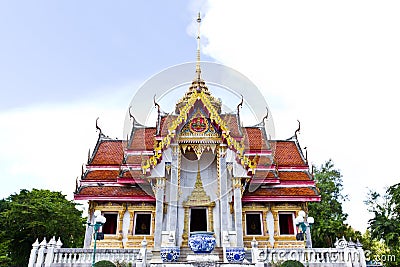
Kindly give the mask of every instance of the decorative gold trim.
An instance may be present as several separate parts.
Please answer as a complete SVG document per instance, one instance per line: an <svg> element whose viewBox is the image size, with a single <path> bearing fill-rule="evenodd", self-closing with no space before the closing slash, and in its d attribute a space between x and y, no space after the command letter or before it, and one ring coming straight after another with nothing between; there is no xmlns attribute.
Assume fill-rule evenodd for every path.
<svg viewBox="0 0 400 267"><path fill-rule="evenodd" d="M242 139L241 142L236 141L230 134L230 131L225 122L220 116L218 112L216 111L211 98L213 98L208 91L200 90L194 90L185 103L179 109L179 115L171 123L168 128L168 133L161 141L155 140L154 155L143 162L142 167L144 173L146 173L148 169L157 165L162 155L162 151L170 146L172 140L175 136L177 127L183 123L187 122L189 109L190 110L198 99L201 101L210 113L210 119L219 125L222 132L222 136L229 147L236 151L237 156L239 159L242 166L246 168L250 168L253 173L257 165L256 160L251 160L248 156L244 155L244 144Z"/></svg>
<svg viewBox="0 0 400 267"><path fill-rule="evenodd" d="M93 202L91 209L100 210L102 213L107 212L105 213L110 212L116 213L118 214L116 234L114 235L105 235L104 240L103 242L99 242L97 243L98 247L122 248L123 248L122 237L123 219L126 209L126 205L122 203L109 202L105 203L99 203Z"/></svg>
<svg viewBox="0 0 400 267"><path fill-rule="evenodd" d="M241 189L242 187L241 181L241 177L232 177L232 185L233 189Z"/></svg>
<svg viewBox="0 0 400 267"><path fill-rule="evenodd" d="M168 175L170 175L171 171L171 162L166 162L165 165L165 169Z"/></svg>
<svg viewBox="0 0 400 267"><path fill-rule="evenodd" d="M218 146L217 153L217 158L216 162L217 168L217 188L217 197L219 200L221 193L220 195L221 185L221 177L220 172L221 174L220 158L221 154L220 152L221 146Z"/></svg>
<svg viewBox="0 0 400 267"><path fill-rule="evenodd" d="M197 175L194 188L187 200L183 202L183 206L190 206L188 207L195 206L209 206L211 202L212 203L210 198L205 191L203 185L201 178L200 171L200 164L198 160L198 168Z"/></svg>
<svg viewBox="0 0 400 267"><path fill-rule="evenodd" d="M186 153L186 151L191 151L192 149L195 153L197 157L199 160L204 151L212 151L214 154L217 146L216 144L181 144L181 147L183 151L183 153Z"/></svg>
<svg viewBox="0 0 400 267"><path fill-rule="evenodd" d="M181 181L181 166L182 154L180 148L177 156L177 162L178 166L177 167L178 176L177 180L178 179L177 183L178 189L178 200L182 194Z"/></svg>
<svg viewBox="0 0 400 267"><path fill-rule="evenodd" d="M127 240L125 248L140 248L143 238L146 238L149 247L154 245L155 216L155 206L152 204L144 202L140 203L142 204L128 204L127 207L130 217L130 224L129 226ZM151 224L150 235L134 235L134 225L135 213L143 213L141 212L146 212L151 213Z"/></svg>
<svg viewBox="0 0 400 267"><path fill-rule="evenodd" d="M256 239L259 243L259 247L271 247L268 240L269 240L269 236L267 227L266 216L267 214L270 209L268 204L266 203L256 203L252 202L254 203L243 205L242 210L242 216L243 234L243 238L245 246L251 246L251 242L253 238L257 238ZM262 235L246 235L246 213L253 213L258 211L261 215L261 219Z"/></svg>
<svg viewBox="0 0 400 267"><path fill-rule="evenodd" d="M160 190L164 189L165 187L166 182L166 178L164 177L156 177L155 181L157 182L152 186L152 188L155 195L157 191Z"/></svg>

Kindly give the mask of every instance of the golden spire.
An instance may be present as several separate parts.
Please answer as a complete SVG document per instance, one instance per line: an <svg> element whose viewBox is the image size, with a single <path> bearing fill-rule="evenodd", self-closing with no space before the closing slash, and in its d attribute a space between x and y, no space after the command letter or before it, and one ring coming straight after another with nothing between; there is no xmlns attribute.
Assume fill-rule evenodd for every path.
<svg viewBox="0 0 400 267"><path fill-rule="evenodd" d="M198 25L197 45L196 68L196 75L192 82L192 83L188 90L185 94L182 99L180 99L176 105L175 110L175 114L180 114L180 110L186 105L188 100L189 100L193 93L198 93L202 92L208 97L214 107L219 115L221 112L221 105L222 105L220 100L211 95L204 81L201 77L200 54L200 30L201 16L199 12L197 19Z"/></svg>
<svg viewBox="0 0 400 267"><path fill-rule="evenodd" d="M200 160L198 160L198 169L196 179L195 185L195 189L200 190L200 191L205 189L203 189L202 179L201 181L200 166Z"/></svg>
<svg viewBox="0 0 400 267"><path fill-rule="evenodd" d="M199 11L197 20L198 26L197 44L197 50L196 65L196 69L197 79L200 80L201 78L200 58L200 28L201 18L200 13Z"/></svg>
<svg viewBox="0 0 400 267"><path fill-rule="evenodd" d="M207 194L205 190L201 179L200 168L200 162L198 159L198 166L197 175L195 183L194 188L191 194L185 202L183 202L183 205L190 206L206 206L211 204L212 203L210 198Z"/></svg>

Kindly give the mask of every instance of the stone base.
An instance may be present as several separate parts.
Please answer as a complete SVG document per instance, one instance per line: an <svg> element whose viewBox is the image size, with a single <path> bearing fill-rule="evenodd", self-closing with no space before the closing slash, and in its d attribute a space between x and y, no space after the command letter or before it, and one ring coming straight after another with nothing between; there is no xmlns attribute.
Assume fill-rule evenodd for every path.
<svg viewBox="0 0 400 267"><path fill-rule="evenodd" d="M211 262L209 263L214 263L219 261L219 259L218 255L208 254L190 254L192 255L188 255L186 259L188 263L206 263Z"/></svg>

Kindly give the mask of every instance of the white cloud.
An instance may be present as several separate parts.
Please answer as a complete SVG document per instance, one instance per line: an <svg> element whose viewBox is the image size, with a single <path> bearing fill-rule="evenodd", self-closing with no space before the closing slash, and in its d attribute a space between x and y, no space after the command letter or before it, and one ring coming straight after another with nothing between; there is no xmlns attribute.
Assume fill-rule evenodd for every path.
<svg viewBox="0 0 400 267"><path fill-rule="evenodd" d="M275 123L276 137L284 139L291 136L297 127L297 118L302 122L301 145L308 147L310 159L318 165L331 158L342 172L344 180L345 193L349 194L351 201L345 205L345 211L349 213L349 221L355 228L365 230L369 216L362 202L366 196L366 187L380 190L384 187L399 182L399 177L395 171L400 145L396 137L400 129L397 122L400 109L398 105L400 82L398 75L400 71L400 37L397 33L400 22L400 3L396 1L375 2L370 1L208 1L208 11L203 19L202 34L208 39L204 52L221 62L243 73L256 83L265 95L271 108Z"/></svg>
<svg viewBox="0 0 400 267"><path fill-rule="evenodd" d="M88 148L93 151L98 135L95 129L95 119L100 116L99 124L105 134L111 137L122 137L124 118L129 103L127 99L131 98L137 85L133 85L107 90L98 90L109 93L102 95L97 95L79 102L54 105L47 105L33 106L0 113L0 124L2 128L0 135L0 172L2 176L3 185L0 191L0 198L6 197L14 192L18 193L20 189L28 189L35 188L61 191L72 200L72 194L75 189L75 178L81 174L81 167L87 160Z"/></svg>

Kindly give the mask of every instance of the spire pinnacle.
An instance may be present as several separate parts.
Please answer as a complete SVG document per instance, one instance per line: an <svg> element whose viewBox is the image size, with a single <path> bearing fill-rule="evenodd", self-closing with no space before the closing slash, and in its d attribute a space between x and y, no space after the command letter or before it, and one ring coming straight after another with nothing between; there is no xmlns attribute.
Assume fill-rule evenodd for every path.
<svg viewBox="0 0 400 267"><path fill-rule="evenodd" d="M201 18L200 13L199 11L197 19L198 27L197 44L197 50L196 65L196 69L197 79L200 80L201 78L200 58L200 28Z"/></svg>

